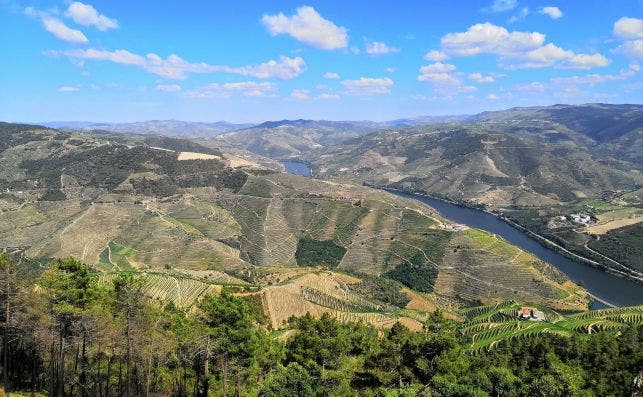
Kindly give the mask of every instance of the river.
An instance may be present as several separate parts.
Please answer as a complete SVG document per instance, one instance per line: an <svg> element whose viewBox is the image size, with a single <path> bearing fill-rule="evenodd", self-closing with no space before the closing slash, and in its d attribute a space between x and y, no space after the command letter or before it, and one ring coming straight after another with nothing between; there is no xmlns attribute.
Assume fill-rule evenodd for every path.
<svg viewBox="0 0 643 397"><path fill-rule="evenodd" d="M643 304L643 285L614 275L588 265L574 261L542 245L525 233L493 215L474 209L461 206L440 200L418 195L395 192L401 196L417 200L433 208L445 217L453 221L496 234L524 250L530 252L542 260L552 264L573 281L581 285L593 295L616 306L626 306ZM283 163L287 172L310 177L310 169L305 163L287 161ZM590 308L595 309L603 308L606 306L595 300Z"/></svg>

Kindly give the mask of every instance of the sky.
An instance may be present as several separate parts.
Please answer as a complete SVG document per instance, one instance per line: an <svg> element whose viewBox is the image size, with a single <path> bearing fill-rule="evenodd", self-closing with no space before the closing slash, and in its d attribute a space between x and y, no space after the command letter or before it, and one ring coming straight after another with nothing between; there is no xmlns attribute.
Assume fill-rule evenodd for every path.
<svg viewBox="0 0 643 397"><path fill-rule="evenodd" d="M562 103L643 103L643 79L639 64L643 59L643 0L576 0L364 1L146 1L30 1L0 0L0 47L4 53L0 78L0 120L19 122L66 121L126 122L159 119L203 121L257 122L282 119L387 120L428 115L471 114L488 110Z"/></svg>

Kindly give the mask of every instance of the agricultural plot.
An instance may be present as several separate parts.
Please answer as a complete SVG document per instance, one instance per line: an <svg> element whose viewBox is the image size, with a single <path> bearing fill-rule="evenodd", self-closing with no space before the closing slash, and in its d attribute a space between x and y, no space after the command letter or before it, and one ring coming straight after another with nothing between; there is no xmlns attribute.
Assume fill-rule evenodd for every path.
<svg viewBox="0 0 643 397"><path fill-rule="evenodd" d="M497 301L499 297L512 297L516 299L545 304L554 308L568 310L584 310L589 302L581 288L556 276L555 271L532 255L522 251L496 236L479 230L471 229L464 232L453 233L438 275L435 286L436 294L444 296L456 296L464 302L478 302L489 303Z"/></svg>
<svg viewBox="0 0 643 397"><path fill-rule="evenodd" d="M518 310L523 304L516 301L505 301L494 305L480 306L461 310L460 314L467 320L459 326L459 332L470 340L470 348L475 351L492 348L499 343L519 338L524 338L542 333L555 333L560 335L569 336L573 334L590 334L600 332L617 332L626 327L643 324L643 306L639 306L591 311L570 315L564 315L548 309L542 309L545 313L545 321L518 320Z"/></svg>
<svg viewBox="0 0 643 397"><path fill-rule="evenodd" d="M193 305L202 295L209 293L217 293L221 290L220 286L194 279L184 275L160 272L141 272L144 281L143 292L152 299L163 305L171 303L180 308L186 309ZM116 273L102 273L99 278L99 283L107 286L112 284Z"/></svg>
<svg viewBox="0 0 643 397"><path fill-rule="evenodd" d="M358 279L332 272L319 272L317 273L309 273L294 278L283 284L268 286L263 289L263 298L264 306L272 325L273 329L278 329L286 325L289 318L293 316L299 317L309 313L315 316L327 313L342 321L362 321L380 327L390 327L399 319L403 318L412 323L417 323L416 320L396 314L394 307L364 296L352 289L351 284L358 283Z"/></svg>

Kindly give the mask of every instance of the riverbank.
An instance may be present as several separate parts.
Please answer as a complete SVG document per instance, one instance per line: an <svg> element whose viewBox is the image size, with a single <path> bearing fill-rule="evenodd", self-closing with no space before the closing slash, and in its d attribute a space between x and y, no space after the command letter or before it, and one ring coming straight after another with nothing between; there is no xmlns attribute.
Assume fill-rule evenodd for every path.
<svg viewBox="0 0 643 397"><path fill-rule="evenodd" d="M492 212L468 207L456 202L434 197L418 192L405 192L398 189L388 189L391 193L412 199L419 200L435 209L448 219L497 234L518 247L535 255L544 261L551 264L573 281L585 288L594 301L590 309L598 309L610 306L629 306L643 303L643 284L628 278L602 270L599 266L592 266L581 258L574 256L572 252L565 256L564 248L559 246L554 242L550 245L546 243L515 223L503 218Z"/></svg>
<svg viewBox="0 0 643 397"><path fill-rule="evenodd" d="M530 230L506 216L482 207L477 207L470 206L465 203L450 200L446 198L434 196L422 191L412 191L401 189L389 188L391 187L365 184L367 186L388 191L401 193L425 197L435 200L439 200L457 206L482 212L493 216L519 230L526 234L547 248L567 257L572 260L577 261L614 275L620 277L639 283L643 284L643 274L618 263L622 270L616 269L571 251L551 240Z"/></svg>

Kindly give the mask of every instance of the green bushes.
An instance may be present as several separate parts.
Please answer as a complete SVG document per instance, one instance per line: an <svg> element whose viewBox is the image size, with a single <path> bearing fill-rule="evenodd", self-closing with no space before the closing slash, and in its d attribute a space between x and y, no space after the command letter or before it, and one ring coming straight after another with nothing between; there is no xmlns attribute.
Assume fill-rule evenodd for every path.
<svg viewBox="0 0 643 397"><path fill-rule="evenodd" d="M308 266L323 265L333 268L337 266L346 252L346 248L335 244L332 240L320 241L308 238L303 238L299 240L295 256L298 266Z"/></svg>
<svg viewBox="0 0 643 397"><path fill-rule="evenodd" d="M407 262L386 273L385 276L397 281L416 291L425 292L432 292L434 282L438 274L438 269L434 266L426 264L415 264Z"/></svg>

